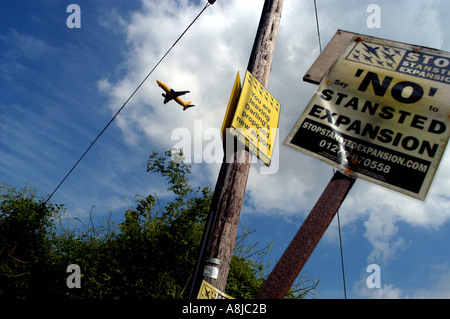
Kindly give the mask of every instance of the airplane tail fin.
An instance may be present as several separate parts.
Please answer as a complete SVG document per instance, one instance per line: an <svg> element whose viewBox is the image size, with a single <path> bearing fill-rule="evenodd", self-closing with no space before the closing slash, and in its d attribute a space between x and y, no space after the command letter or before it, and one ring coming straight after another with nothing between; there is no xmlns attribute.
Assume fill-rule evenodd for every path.
<svg viewBox="0 0 450 319"><path fill-rule="evenodd" d="M189 108L192 107L196 106L189 103L192 103L190 102L191 101L187 102L183 108L183 112L184 111Z"/></svg>

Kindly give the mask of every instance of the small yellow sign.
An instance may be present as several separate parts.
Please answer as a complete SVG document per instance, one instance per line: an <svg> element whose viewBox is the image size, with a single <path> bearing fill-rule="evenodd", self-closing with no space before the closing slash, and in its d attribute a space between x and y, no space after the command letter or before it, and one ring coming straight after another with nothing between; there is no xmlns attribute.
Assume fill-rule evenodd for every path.
<svg viewBox="0 0 450 319"><path fill-rule="evenodd" d="M232 297L231 297L224 293L219 290L207 282L203 280L198 294L197 299L236 299Z"/></svg>
<svg viewBox="0 0 450 319"><path fill-rule="evenodd" d="M269 92L251 73L247 71L237 107L230 127L230 132L237 137L239 141L245 144L246 148L260 159L266 166L270 166L272 154L278 128L279 117L281 105Z"/></svg>

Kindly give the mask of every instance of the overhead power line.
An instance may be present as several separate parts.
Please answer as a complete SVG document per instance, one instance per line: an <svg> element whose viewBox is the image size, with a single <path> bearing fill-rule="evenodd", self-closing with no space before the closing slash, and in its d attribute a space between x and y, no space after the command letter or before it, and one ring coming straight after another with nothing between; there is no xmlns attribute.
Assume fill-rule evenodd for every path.
<svg viewBox="0 0 450 319"><path fill-rule="evenodd" d="M339 208L336 213L337 213L338 230L339 240L340 249L341 265L342 274L343 282L344 298L347 299L346 284L345 272L344 263L343 247L341 233L340 217ZM318 40L319 48L320 53L322 53L321 37L320 32L320 28L318 14L317 5L316 0L314 0L314 6L316 22ZM334 170L333 168L333 173L335 173Z"/></svg>
<svg viewBox="0 0 450 319"><path fill-rule="evenodd" d="M314 4L315 14L317 30L318 37L319 49L321 53L322 51L321 41L320 30L318 16L318 14L316 0L314 0Z"/></svg>
<svg viewBox="0 0 450 319"><path fill-rule="evenodd" d="M337 212L338 229L339 233L340 250L341 262L342 274L343 280L344 298L347 299L346 285L345 272L344 264L343 249L341 234L340 218L339 213L339 209Z"/></svg>
<svg viewBox="0 0 450 319"><path fill-rule="evenodd" d="M85 156L97 141L119 114L131 99L154 71L185 34L201 15L210 5L214 4L215 0L208 0L205 6L189 25L172 45L162 57L151 70L127 99L111 119L84 152L74 165L64 177L54 190L42 204L46 204L70 175Z"/></svg>

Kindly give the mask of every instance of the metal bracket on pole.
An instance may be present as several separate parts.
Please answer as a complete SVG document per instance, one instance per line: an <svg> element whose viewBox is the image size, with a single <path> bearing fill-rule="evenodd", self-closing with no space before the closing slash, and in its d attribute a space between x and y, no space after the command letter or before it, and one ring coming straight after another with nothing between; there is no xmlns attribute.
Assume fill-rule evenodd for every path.
<svg viewBox="0 0 450 319"><path fill-rule="evenodd" d="M203 273L203 277L207 277L215 279L217 279L219 273L219 269L221 264L221 260L217 258L206 258Z"/></svg>

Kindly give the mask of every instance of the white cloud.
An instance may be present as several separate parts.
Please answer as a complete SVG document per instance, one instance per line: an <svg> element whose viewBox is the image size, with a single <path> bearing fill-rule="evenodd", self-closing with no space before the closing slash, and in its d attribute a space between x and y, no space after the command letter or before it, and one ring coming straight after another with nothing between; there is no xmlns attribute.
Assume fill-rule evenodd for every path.
<svg viewBox="0 0 450 319"><path fill-rule="evenodd" d="M236 2L226 6L218 3L208 9L183 37L133 98L117 122L119 126L125 133L127 141L136 146L141 135L159 147L169 148L174 144L170 139L171 131L178 127L185 127L193 131L194 120L202 119L204 129L212 127L220 127L236 72L245 67L238 59L243 49L237 46L242 42L251 43L250 38L254 34L248 34L248 38L242 36L245 32L241 32L253 23L257 24L257 14L253 14L248 3L241 7L242 20L232 19L236 14ZM198 13L201 8L185 1L178 6L168 1L144 1L143 9L133 14L126 30L127 41L129 49L127 60L122 63L126 66L127 76L117 83L110 83L107 78L99 82L99 88L112 88L110 108L116 110L121 105ZM193 102L197 107L186 112L180 112L182 108L173 103L162 105L161 91L156 84L155 79L161 80L176 90L191 90L184 98ZM238 31L239 37L233 37Z"/></svg>
<svg viewBox="0 0 450 319"><path fill-rule="evenodd" d="M360 280L353 285L352 293L355 298L382 299L446 299L450 298L450 278L449 263L428 266L427 271L424 275L426 278L427 287L413 287L407 281L403 283L403 287L398 287L392 283L384 283L383 271L384 267L382 267L381 276L382 288L368 288L366 281L370 273L363 273Z"/></svg>
<svg viewBox="0 0 450 319"><path fill-rule="evenodd" d="M173 130L182 126L194 134L196 120L202 120L203 133L209 128L220 128L236 73L239 69L243 77L264 1L255 1L218 1L204 13L143 86L117 120L128 144L137 147L143 141L159 149L169 149L177 142L170 139ZM310 99L317 86L302 82L303 76L318 54L317 36L312 2L285 1L268 90L281 102L279 141L280 163L277 174L260 175L256 166L252 167L248 182L244 212L249 213L291 215L308 213L332 176L332 168L310 157L292 150L281 144ZM387 263L408 245L399 230L398 223L405 222L416 227L438 228L450 219L450 159L447 151L427 201L423 203L363 181L357 181L341 208L341 226L345 227L358 220L364 221L365 237L374 248L368 254L368 262ZM99 82L99 89L110 92L110 109L115 112L199 11L201 7L187 1L174 2L144 1L142 9L132 14L129 21L120 20L120 24L126 24L127 58L120 67L126 70L124 78L115 83L106 77ZM366 7L372 1L318 1L319 17L323 46L339 28L400 41L437 47L445 46L442 24L443 1L401 1L380 3L382 24L380 29L369 29L366 25ZM186 97L196 104L196 108L184 112L174 103L162 105L161 90L156 86L155 79L162 80L175 89L192 91ZM219 164L198 166L193 169L201 171L204 179L215 184ZM385 296L398 297L402 295L401 291L390 284L373 294L379 297ZM428 20L421 25L418 20Z"/></svg>
<svg viewBox="0 0 450 319"><path fill-rule="evenodd" d="M22 33L14 29L12 29L9 36L1 36L0 39L4 40L8 44L11 51L9 54L12 54L17 57L18 55L27 59L37 59L54 54L56 50L51 46L43 40L37 37L28 34Z"/></svg>
<svg viewBox="0 0 450 319"><path fill-rule="evenodd" d="M380 268L377 264L378 268L367 268L361 275L359 280L353 285L351 293L354 297L359 299L363 298L368 299L392 299L409 298L407 294L401 289L395 286L391 283L385 283L384 272L384 267Z"/></svg>
<svg viewBox="0 0 450 319"><path fill-rule="evenodd" d="M365 284L365 279L364 281L356 291L357 298L378 299L399 299L408 298L400 288L396 288L393 284L386 284L381 288L368 288Z"/></svg>
<svg viewBox="0 0 450 319"><path fill-rule="evenodd" d="M415 289L412 295L413 298L430 299L450 299L450 272L448 263L441 265L437 265L431 268L430 282L432 283L430 288L421 288Z"/></svg>

